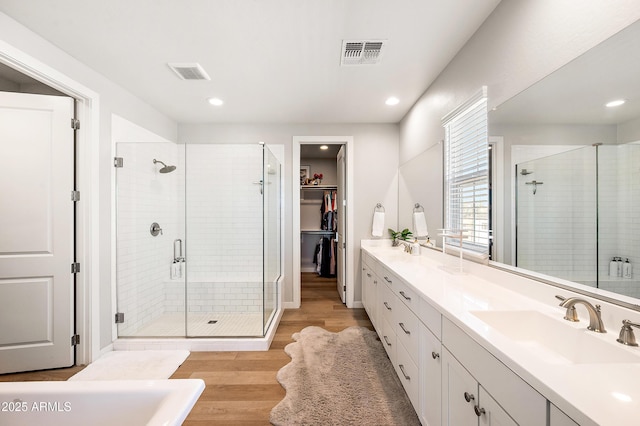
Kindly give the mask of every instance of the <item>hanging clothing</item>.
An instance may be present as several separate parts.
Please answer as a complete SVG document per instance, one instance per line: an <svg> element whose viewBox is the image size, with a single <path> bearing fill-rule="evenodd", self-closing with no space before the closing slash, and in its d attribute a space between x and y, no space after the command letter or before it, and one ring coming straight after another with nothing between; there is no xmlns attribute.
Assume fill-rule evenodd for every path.
<svg viewBox="0 0 640 426"><path fill-rule="evenodd" d="M316 265L315 270L320 276L331 278L335 277L336 273L336 244L335 239L332 238L322 237L316 246L314 254L314 264Z"/></svg>

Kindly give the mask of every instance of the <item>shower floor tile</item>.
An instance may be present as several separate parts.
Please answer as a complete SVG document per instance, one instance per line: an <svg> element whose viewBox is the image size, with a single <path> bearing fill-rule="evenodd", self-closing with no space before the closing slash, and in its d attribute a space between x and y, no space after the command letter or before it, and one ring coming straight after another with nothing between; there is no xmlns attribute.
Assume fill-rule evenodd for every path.
<svg viewBox="0 0 640 426"><path fill-rule="evenodd" d="M189 313L188 318L188 337L247 337L262 336L262 313ZM147 324L127 337L183 337L185 333L185 313L167 313Z"/></svg>

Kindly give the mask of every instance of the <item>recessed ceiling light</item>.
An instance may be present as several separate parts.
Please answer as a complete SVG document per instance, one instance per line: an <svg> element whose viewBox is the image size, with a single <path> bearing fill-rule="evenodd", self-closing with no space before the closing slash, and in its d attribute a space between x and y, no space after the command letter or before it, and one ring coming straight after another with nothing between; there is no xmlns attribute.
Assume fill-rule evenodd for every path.
<svg viewBox="0 0 640 426"><path fill-rule="evenodd" d="M398 104L399 103L399 99L395 97L389 97L385 102L386 105L393 106Z"/></svg>
<svg viewBox="0 0 640 426"><path fill-rule="evenodd" d="M220 106L224 104L224 101L218 98L209 98L208 101L211 105L216 106Z"/></svg>
<svg viewBox="0 0 640 426"><path fill-rule="evenodd" d="M618 99L620 100L615 100L607 103L607 104L604 105L607 107L614 107L622 105L627 101L623 99Z"/></svg>
<svg viewBox="0 0 640 426"><path fill-rule="evenodd" d="M320 148L322 150L327 150L328 148L328 146L326 145L321 145Z"/></svg>

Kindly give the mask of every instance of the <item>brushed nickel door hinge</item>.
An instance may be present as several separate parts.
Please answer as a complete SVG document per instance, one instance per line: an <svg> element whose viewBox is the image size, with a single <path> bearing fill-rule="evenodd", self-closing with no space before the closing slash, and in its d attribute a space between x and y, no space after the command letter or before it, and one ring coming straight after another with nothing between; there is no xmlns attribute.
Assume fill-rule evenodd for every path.
<svg viewBox="0 0 640 426"><path fill-rule="evenodd" d="M115 314L115 323L117 324L124 323L124 313L119 312Z"/></svg>
<svg viewBox="0 0 640 426"><path fill-rule="evenodd" d="M114 157L114 167L118 168L122 168L123 166L123 158L121 157Z"/></svg>
<svg viewBox="0 0 640 426"><path fill-rule="evenodd" d="M71 264L71 272L72 274L79 273L80 271L80 264L79 262L75 262Z"/></svg>
<svg viewBox="0 0 640 426"><path fill-rule="evenodd" d="M74 130L79 130L80 128L80 121L76 119L72 118L71 121L71 128Z"/></svg>
<svg viewBox="0 0 640 426"><path fill-rule="evenodd" d="M71 346L76 346L80 344L80 336L77 334L76 334L71 337Z"/></svg>
<svg viewBox="0 0 640 426"><path fill-rule="evenodd" d="M71 191L71 201L76 202L80 200L80 191L76 190L72 190L74 191Z"/></svg>

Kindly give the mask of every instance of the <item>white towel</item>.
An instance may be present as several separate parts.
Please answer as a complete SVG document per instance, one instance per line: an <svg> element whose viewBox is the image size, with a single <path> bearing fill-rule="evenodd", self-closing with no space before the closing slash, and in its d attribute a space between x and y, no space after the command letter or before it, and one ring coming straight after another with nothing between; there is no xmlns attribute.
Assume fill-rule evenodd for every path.
<svg viewBox="0 0 640 426"><path fill-rule="evenodd" d="M414 237L424 237L428 236L428 231L427 227L426 218L424 212L413 212L414 232Z"/></svg>
<svg viewBox="0 0 640 426"><path fill-rule="evenodd" d="M380 211L375 211L377 212L374 212L372 228L372 233L371 231L372 236L379 237L383 236L384 222L385 213Z"/></svg>

